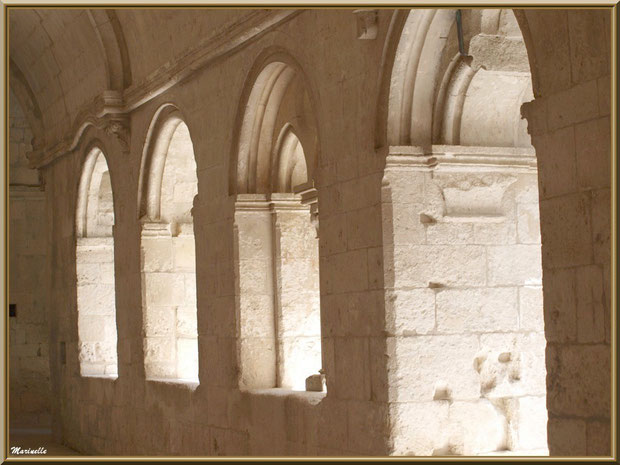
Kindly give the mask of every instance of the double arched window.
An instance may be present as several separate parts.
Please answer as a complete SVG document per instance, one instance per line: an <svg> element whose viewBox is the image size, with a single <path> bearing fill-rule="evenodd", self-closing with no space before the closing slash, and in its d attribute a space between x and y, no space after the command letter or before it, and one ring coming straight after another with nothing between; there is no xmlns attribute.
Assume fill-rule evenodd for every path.
<svg viewBox="0 0 620 465"><path fill-rule="evenodd" d="M79 187L76 217L77 242L76 247L77 298L78 306L78 336L80 371L83 376L117 376L117 340L114 256L114 200L110 175L105 155L101 149L95 146L88 153L83 164Z"/></svg>

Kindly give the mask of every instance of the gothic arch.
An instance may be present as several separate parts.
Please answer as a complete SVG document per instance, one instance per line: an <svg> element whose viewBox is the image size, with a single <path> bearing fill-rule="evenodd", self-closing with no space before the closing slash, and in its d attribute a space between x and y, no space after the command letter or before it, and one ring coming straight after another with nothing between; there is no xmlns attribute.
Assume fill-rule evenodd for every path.
<svg viewBox="0 0 620 465"><path fill-rule="evenodd" d="M17 64L11 58L9 67L10 77L10 86L18 100L25 114L34 136L35 140L33 146L38 147L44 145L45 139L45 130L41 111L37 99L26 78Z"/></svg>
<svg viewBox="0 0 620 465"><path fill-rule="evenodd" d="M84 147L85 156L82 164L75 215L76 238L75 251L76 255L77 321L80 372L82 376L93 376L115 378L118 372L116 309L115 263L114 256L114 232L115 212L114 191L105 150L100 140L92 139Z"/></svg>
<svg viewBox="0 0 620 465"><path fill-rule="evenodd" d="M308 180L312 179L319 156L319 138L312 90L305 75L296 61L284 51L269 49L259 56L246 79L239 104L232 147L229 183L229 191L231 195L235 193L266 193L279 186L274 177L280 137L285 126L290 127L303 146Z"/></svg>
<svg viewBox="0 0 620 465"><path fill-rule="evenodd" d="M87 154L83 161L81 174L79 184L76 211L76 233L77 237L86 237L91 235L93 215L92 209L93 207L90 203L90 199L93 195L93 189L99 185L105 172L109 172L109 166L106 153L103 148L103 144L96 139L87 143L85 153ZM113 186L111 185L111 194L113 199L114 191Z"/></svg>
<svg viewBox="0 0 620 465"><path fill-rule="evenodd" d="M486 9L472 14L470 10L464 10L463 24L466 55L460 54L457 45L456 10L450 9L428 10L396 11L392 18L383 52L380 70L378 99L376 107L375 144L376 149L389 146L419 146L426 150L433 144L461 144L460 127L466 95L476 92L471 86L473 80L483 80L488 67L488 57L473 57L468 55L470 47L475 46L476 34L495 34L500 27L499 10ZM513 125L515 119L521 119L520 107L523 102L534 97L529 82L533 79L528 76L516 94L505 98L504 107L499 114L503 121L487 121L488 127L479 129L497 131ZM511 134L498 140L469 143L464 145L529 146L523 135ZM519 32L526 47L519 51L521 60L511 72L529 74L529 30L525 29L525 33ZM514 15L521 29L524 21L522 15ZM511 86L496 90L494 97L503 97L502 92ZM486 98L480 91L468 101ZM523 122L522 132L526 129Z"/></svg>
<svg viewBox="0 0 620 465"><path fill-rule="evenodd" d="M139 180L138 203L138 217L151 221L156 221L160 219L161 213L161 192L166 159L172 138L180 124L185 122L183 116L177 107L169 102L157 108L148 129L143 149Z"/></svg>
<svg viewBox="0 0 620 465"><path fill-rule="evenodd" d="M122 91L132 83L131 70L127 48L123 33L122 28L114 10L108 9L91 9L87 11L88 17L97 37L102 53L105 57L105 67L107 76L108 86L109 90L115 90Z"/></svg>

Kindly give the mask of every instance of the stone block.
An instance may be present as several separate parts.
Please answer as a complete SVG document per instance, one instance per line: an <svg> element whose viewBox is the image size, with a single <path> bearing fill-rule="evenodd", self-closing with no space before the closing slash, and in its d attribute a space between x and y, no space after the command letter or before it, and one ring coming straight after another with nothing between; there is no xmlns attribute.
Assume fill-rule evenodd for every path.
<svg viewBox="0 0 620 465"><path fill-rule="evenodd" d="M604 15L609 15L608 11L592 9L581 12L572 10L567 11L571 49L571 74L573 82L577 83L592 79L609 73L610 63L609 36L605 34L593 34L592 31L607 31Z"/></svg>
<svg viewBox="0 0 620 465"><path fill-rule="evenodd" d="M576 191L577 182L576 175L576 159L574 139L574 128L570 126L538 137L536 147L538 158L538 170L540 181L540 195L541 199L546 199Z"/></svg>
<svg viewBox="0 0 620 465"><path fill-rule="evenodd" d="M550 418L548 428L549 452L551 456L585 456L587 452L586 431L586 425L583 420L575 419Z"/></svg>
<svg viewBox="0 0 620 465"><path fill-rule="evenodd" d="M610 190L606 189L592 191L592 232L594 261L598 264L607 265L611 264L611 244L610 240L611 230L611 195Z"/></svg>
<svg viewBox="0 0 620 465"><path fill-rule="evenodd" d="M526 331L535 331L540 332L544 331L543 291L541 286L525 286L519 288L519 329Z"/></svg>
<svg viewBox="0 0 620 465"><path fill-rule="evenodd" d="M385 305L387 329L389 335L404 335L427 334L434 331L436 323L435 316L435 291L427 288L422 289L404 290L394 290L388 292Z"/></svg>
<svg viewBox="0 0 620 465"><path fill-rule="evenodd" d="M144 350L145 352L145 363L160 362L174 363L176 355L176 345L174 337L170 336L165 337L146 337ZM150 377L155 377L154 376L147 371L147 376Z"/></svg>
<svg viewBox="0 0 620 465"><path fill-rule="evenodd" d="M611 112L611 80L609 75L601 78L597 81L598 92L599 114L602 116L608 116Z"/></svg>
<svg viewBox="0 0 620 465"><path fill-rule="evenodd" d="M399 170L395 169L386 172L384 176L384 181L389 187L389 191L390 195L389 199L392 203L405 204L414 204L421 205L425 203L426 199L424 186L425 180L425 174L422 172L413 172L409 170Z"/></svg>
<svg viewBox="0 0 620 465"><path fill-rule="evenodd" d="M545 335L541 332L531 333L508 333L484 334L480 336L480 351L478 355L488 354L495 359L489 358L495 365L497 377L493 389L487 396L492 397L510 397L523 395L534 396L540 396L545 394L545 381L546 377L545 358ZM503 357L504 353L509 355L508 364Z"/></svg>
<svg viewBox="0 0 620 465"><path fill-rule="evenodd" d="M567 416L586 418L591 417L600 417L607 418L610 414L611 390L610 377L610 363L611 351L610 346L602 344L596 345L550 345L547 350L548 394L548 404L550 417ZM550 435L551 442L554 436Z"/></svg>
<svg viewBox="0 0 620 465"><path fill-rule="evenodd" d="M350 181L345 182L341 184L342 194L342 204L346 211L350 211L378 204L381 198L382 173L373 173L363 177L358 177ZM319 199L321 206L322 204L321 199Z"/></svg>
<svg viewBox="0 0 620 465"><path fill-rule="evenodd" d="M78 311L84 315L111 315L115 314L115 291L114 286L103 284L85 284L79 286L77 290Z"/></svg>
<svg viewBox="0 0 620 465"><path fill-rule="evenodd" d="M347 218L347 214L336 214L328 217L320 219L320 238L319 242L323 255L330 255L346 251L347 249L347 229L346 231Z"/></svg>
<svg viewBox="0 0 620 465"><path fill-rule="evenodd" d="M562 342L575 341L577 337L576 283L575 271L572 269L558 269L545 271L544 298L544 308L545 334L548 342Z"/></svg>
<svg viewBox="0 0 620 465"><path fill-rule="evenodd" d="M206 372L204 375L211 385L231 388L237 385L238 378L237 351L237 342L235 338L229 337L201 337L201 353L210 355L206 357Z"/></svg>
<svg viewBox="0 0 620 465"><path fill-rule="evenodd" d="M605 338L605 315L609 310L607 306L607 299L604 290L602 279L602 269L598 266L588 266L586 267L580 267L575 270L576 276L576 298L577 320L577 341L581 343L596 343L604 342Z"/></svg>
<svg viewBox="0 0 620 465"><path fill-rule="evenodd" d="M317 374L322 367L321 360L321 341L319 336L310 337L304 336L292 337L281 338L278 342L277 348L278 352L278 371L279 387L296 390L305 390L305 381L307 377L313 374Z"/></svg>
<svg viewBox="0 0 620 465"><path fill-rule="evenodd" d="M195 307L191 307L179 306L176 311L176 332L177 336L187 338L197 338L197 311ZM167 321L166 324L169 325L171 321Z"/></svg>
<svg viewBox="0 0 620 465"><path fill-rule="evenodd" d="M610 186L611 180L611 132L610 119L605 117L588 121L575 126L575 147L577 167L577 179L580 189L606 188Z"/></svg>
<svg viewBox="0 0 620 465"><path fill-rule="evenodd" d="M396 202L383 204L382 211L384 227L384 244L395 244L399 245L414 244L422 244L426 242L426 233L425 226L420 220L420 215L425 211L424 204L414 204Z"/></svg>
<svg viewBox="0 0 620 465"><path fill-rule="evenodd" d="M305 381L305 387L306 391L315 392L324 392L326 389L325 375L321 374L314 374L307 377Z"/></svg>
<svg viewBox="0 0 620 465"><path fill-rule="evenodd" d="M482 288L480 289L446 289L437 293L436 300L437 331L441 333L461 333L506 331L518 327L518 311L517 288Z"/></svg>
<svg viewBox="0 0 620 465"><path fill-rule="evenodd" d="M149 238L143 237L141 243L142 265L142 270L145 272L170 272L173 268L173 251L172 247L173 243L171 238Z"/></svg>
<svg viewBox="0 0 620 465"><path fill-rule="evenodd" d="M510 412L509 416L512 428L516 427L517 439L516 444L511 445L513 450L538 450L547 448L547 422L546 397L542 396L540 397L522 397L514 400L515 408L516 411Z"/></svg>
<svg viewBox="0 0 620 465"><path fill-rule="evenodd" d="M197 298L196 291L197 293L196 285L197 285L195 273L183 273L183 285L184 293L182 297L182 301L188 306L196 306L197 302Z"/></svg>
<svg viewBox="0 0 620 465"><path fill-rule="evenodd" d="M282 260L277 270L279 283L282 287L283 291L290 292L297 290L305 290L311 292L318 289L318 260L312 260L313 256L306 259L297 258L289 261Z"/></svg>
<svg viewBox="0 0 620 465"><path fill-rule="evenodd" d="M450 442L449 427L450 423L449 416L449 402L427 402L419 403L398 403L390 404L390 420L393 426L391 434L394 438L393 449L389 452L393 455L421 456L444 455L450 454L449 447Z"/></svg>
<svg viewBox="0 0 620 465"><path fill-rule="evenodd" d="M368 284L370 289L383 289L384 285L383 251L383 247L367 248L368 256Z"/></svg>
<svg viewBox="0 0 620 465"><path fill-rule="evenodd" d="M98 283L101 276L100 266L99 264L83 263L77 263L76 266L76 270L78 283Z"/></svg>
<svg viewBox="0 0 620 465"><path fill-rule="evenodd" d="M434 398L435 386L438 382L451 390L453 399L458 400L477 399L480 395L480 386L474 364L479 345L477 336L466 335L451 335L449 336L418 336L394 338L388 338L388 367L390 391L390 400L397 402L428 402Z"/></svg>
<svg viewBox="0 0 620 465"><path fill-rule="evenodd" d="M172 336L174 335L175 327L175 308L171 306L159 306L151 305L145 309L144 316L144 332L149 337Z"/></svg>
<svg viewBox="0 0 620 465"><path fill-rule="evenodd" d="M259 294L242 293L239 298L239 329L241 337L274 337L274 301L273 296L269 295Z"/></svg>
<svg viewBox="0 0 620 465"><path fill-rule="evenodd" d="M592 246L591 200L588 193L579 193L547 200L542 200L540 206L542 242L543 246L543 260L546 268L555 268L582 265L592 263Z"/></svg>
<svg viewBox="0 0 620 465"><path fill-rule="evenodd" d="M329 294L337 294L367 290L368 286L368 274L367 251L363 250L351 251L331 256L327 258L325 266L321 266L321 278L326 287L320 286Z"/></svg>
<svg viewBox="0 0 620 465"><path fill-rule="evenodd" d="M589 421L586 425L586 436L587 442L586 447L588 456L604 456L609 457L612 453L611 443L612 439L610 424L609 422L597 421Z"/></svg>
<svg viewBox="0 0 620 465"><path fill-rule="evenodd" d="M183 379L187 379L198 380L198 342L197 338L178 338L176 342L177 372L177 377Z"/></svg>
<svg viewBox="0 0 620 465"><path fill-rule="evenodd" d="M473 225L466 223L432 223L426 226L426 241L428 244L449 245L457 245L474 243Z"/></svg>
<svg viewBox="0 0 620 465"><path fill-rule="evenodd" d="M486 252L483 246L427 246L421 245L419 246L395 246L394 251L394 259L393 268L395 276L394 287L427 287L430 282L438 283L447 286L453 286L484 285L486 280Z"/></svg>
<svg viewBox="0 0 620 465"><path fill-rule="evenodd" d="M114 260L113 246L98 246L96 247L82 246L78 244L76 251L76 263L112 263Z"/></svg>
<svg viewBox="0 0 620 465"><path fill-rule="evenodd" d="M143 273L144 293L146 296L145 301L147 306L173 306L185 301L185 295L184 278L182 274L168 273Z"/></svg>
<svg viewBox="0 0 620 465"><path fill-rule="evenodd" d="M540 244L540 228L539 205L537 204L530 203L526 204L518 204L517 209L517 222L518 242L521 244Z"/></svg>
<svg viewBox="0 0 620 465"><path fill-rule="evenodd" d="M382 232L381 225L381 209L377 204L373 206L357 210L352 212L348 212L346 216L347 220L346 228L347 236L347 246L349 250L353 250L361 248L375 247L381 245Z"/></svg>
<svg viewBox="0 0 620 465"><path fill-rule="evenodd" d="M338 449L344 449L348 441L348 422L347 403L337 399L328 397L319 405L318 426L318 443L323 447Z"/></svg>
<svg viewBox="0 0 620 465"><path fill-rule="evenodd" d="M329 376L327 380L328 384L328 390L333 389L335 396L340 399L370 400L371 388L369 350L369 340L366 338L347 338L339 337L335 339L335 370L334 377L335 379L333 387L329 384Z"/></svg>
<svg viewBox="0 0 620 465"><path fill-rule="evenodd" d="M507 220L497 223L473 223L473 239L470 243L484 245L511 245L517 243L517 227L514 221Z"/></svg>
<svg viewBox="0 0 620 465"><path fill-rule="evenodd" d="M539 285L542 283L542 277L540 245L515 245L513 246L506 246L488 247L487 251L488 261L488 281L489 285Z"/></svg>
<svg viewBox="0 0 620 465"><path fill-rule="evenodd" d="M239 384L241 389L268 388L275 387L276 383L276 355L275 340L271 338L247 337L240 340L239 359L239 365L240 369L239 378Z"/></svg>
<svg viewBox="0 0 620 465"><path fill-rule="evenodd" d="M551 131L577 123L591 119L598 116L598 92L596 78L574 86L564 91L551 94L548 98L547 108L548 110L548 126Z"/></svg>
<svg viewBox="0 0 620 465"><path fill-rule="evenodd" d="M388 433L388 404L376 402L363 402L353 401L348 403L347 407L348 415L348 425L347 427L348 439L347 449L358 451L364 455L383 455L387 453L385 437Z"/></svg>
<svg viewBox="0 0 620 465"><path fill-rule="evenodd" d="M273 292L273 267L271 260L254 259L256 260L240 260L238 264L239 270L239 289L241 293L245 293L269 295Z"/></svg>
<svg viewBox="0 0 620 465"><path fill-rule="evenodd" d="M305 292L301 291L295 294L288 292L282 294L281 307L277 319L278 337L315 336L320 336L320 305L318 292Z"/></svg>
<svg viewBox="0 0 620 465"><path fill-rule="evenodd" d="M449 451L459 455L483 455L492 451L505 450L507 443L507 436L506 432L507 420L504 414L486 399L470 402L455 402L451 404L449 412L450 422L447 428L450 432Z"/></svg>
<svg viewBox="0 0 620 465"><path fill-rule="evenodd" d="M104 316L90 315L78 317L78 325L79 337L81 342L103 342L105 339L105 323L106 317Z"/></svg>
<svg viewBox="0 0 620 465"><path fill-rule="evenodd" d="M189 236L172 237L173 262L175 271L184 271L195 272L196 267L195 244L195 240L193 235Z"/></svg>

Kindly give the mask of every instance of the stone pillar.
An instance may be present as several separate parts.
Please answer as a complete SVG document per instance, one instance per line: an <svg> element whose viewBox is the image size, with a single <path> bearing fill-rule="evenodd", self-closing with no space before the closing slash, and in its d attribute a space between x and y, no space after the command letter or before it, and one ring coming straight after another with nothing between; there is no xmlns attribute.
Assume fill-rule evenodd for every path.
<svg viewBox="0 0 620 465"><path fill-rule="evenodd" d="M302 205L300 196L288 194L272 194L271 210L273 214L275 266L277 353L277 386L298 390L304 390L306 377L318 374L321 366L320 302L318 248L317 231L311 220L311 206Z"/></svg>
<svg viewBox="0 0 620 465"><path fill-rule="evenodd" d="M237 239L237 256L236 261L238 288L240 379L241 388L263 388L280 387L304 391L306 377L319 373L321 367L320 302L318 266L318 246L315 228L312 223L310 213L311 207L301 204L301 196L293 194L244 194L237 197L235 216L235 228Z"/></svg>
<svg viewBox="0 0 620 465"><path fill-rule="evenodd" d="M77 239L76 256L78 315L79 354L81 375L118 376L117 346L116 304L114 261L114 237L82 237Z"/></svg>
<svg viewBox="0 0 620 465"><path fill-rule="evenodd" d="M546 452L545 370L540 247L536 162L534 150L498 147L433 146L429 154L416 147L392 147L385 170L383 194L386 312L390 411L395 454L435 455L456 454L474 455L508 450Z"/></svg>
<svg viewBox="0 0 620 465"><path fill-rule="evenodd" d="M256 194L239 194L235 206L235 257L239 350L239 362L240 368L239 383L240 389L261 388L271 388L276 386L276 338L274 302L274 286L273 233L272 216L266 195Z"/></svg>
<svg viewBox="0 0 620 465"><path fill-rule="evenodd" d="M159 378L198 381L198 364L195 253L194 236L191 224L177 224L173 229L169 223L143 223L141 249L141 261L143 296L143 316L146 377L151 378ZM174 228L175 236L171 235Z"/></svg>

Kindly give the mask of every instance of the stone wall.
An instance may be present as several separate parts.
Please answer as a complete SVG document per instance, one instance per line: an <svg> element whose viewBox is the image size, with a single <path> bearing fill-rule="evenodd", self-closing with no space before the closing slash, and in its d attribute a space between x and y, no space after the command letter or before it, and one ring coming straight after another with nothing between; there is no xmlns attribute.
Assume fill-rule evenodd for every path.
<svg viewBox="0 0 620 465"><path fill-rule="evenodd" d="M29 168L26 154L31 148L32 133L23 111L14 94L9 92L9 190L8 231L9 237L8 256L9 264L8 303L16 305L16 317L9 317L9 382L10 414L9 423L11 428L50 428L49 343L48 309L46 300L47 262L45 195L38 171Z"/></svg>
<svg viewBox="0 0 620 465"><path fill-rule="evenodd" d="M79 346L81 370L82 376L102 375L109 376L116 376L118 372L117 365L116 295L115 290L114 247L114 237L83 237L77 239L76 252L77 293Z"/></svg>
<svg viewBox="0 0 620 465"><path fill-rule="evenodd" d="M546 427L543 307L537 181L533 149L521 149L443 146L434 148L437 165L430 169L406 148L399 153L394 148L388 157L383 191L386 312L388 341L391 411L394 424L395 453L407 455L484 454L510 451L528 454L546 454ZM486 153L484 167L476 163Z"/></svg>
<svg viewBox="0 0 620 465"><path fill-rule="evenodd" d="M531 51L539 61L544 60L547 72L540 72L537 98L523 109L539 160L539 180L545 319L547 379L549 422L548 428L550 453L554 455L604 455L609 453L612 434L610 424L611 386L609 373L611 369L612 300L611 247L610 237L611 227L611 121L609 36L592 34L596 29L608 31L612 14L591 10L583 13L567 10L552 21L548 14L539 15L529 10L526 15L530 29L544 31L540 37L557 37L552 47L533 42Z"/></svg>
<svg viewBox="0 0 620 465"><path fill-rule="evenodd" d="M419 154L400 153L378 143L376 122L388 100L380 97L392 65L387 53L400 32L390 10L378 10L375 18L345 10L304 10L185 76L160 94L152 93L130 111L127 135L89 125L74 150L46 165L47 265L54 431L58 439L87 454L134 455L379 455L409 453L487 453L504 448L540 450L544 433L544 398L540 296L542 266L547 378L548 437L550 454L608 454L609 450L610 270L609 175L609 13L602 10L530 11L517 14L529 55L535 100L523 106L538 161L542 254L537 240L534 171L523 170L479 180L469 189L437 170L411 170L398 159L445 156L445 147L427 147ZM327 392L297 392L274 388L270 377L259 390L244 385L244 337L275 338L275 333L252 334L244 311L260 307L238 292L239 286L261 284L239 274L240 249L253 243L244 238L231 169L238 151L233 142L243 116L243 97L271 56L297 69L308 93L288 106L291 115L311 101L318 165L311 171L320 204L319 266L322 368L327 380ZM146 224L140 217L143 148L157 111L172 102L180 111L191 135L199 192L192 201L182 193L184 209L191 203L195 249L199 384L149 380L145 369L143 268L141 242ZM118 344L118 380L80 376L75 248L76 193L83 161L93 140L100 141L110 169L116 214L114 226ZM248 233L270 235L271 214L246 223ZM141 64L162 62L156 47L131 51ZM273 262L262 268L265 283L273 277ZM465 220L468 204L485 211ZM178 64L172 59L161 74L165 80ZM444 200L449 206L440 216L434 209ZM463 426L473 418L479 430ZM465 297L477 304L464 309ZM262 292L264 303L275 294Z"/></svg>
<svg viewBox="0 0 620 465"><path fill-rule="evenodd" d="M311 221L309 207L301 205L299 196L291 194L270 194L270 201L262 194L244 194L239 196L235 213L237 292L239 319L240 383L243 388L272 388L276 387L305 391L307 376L318 375L321 368L321 330L317 232Z"/></svg>

